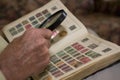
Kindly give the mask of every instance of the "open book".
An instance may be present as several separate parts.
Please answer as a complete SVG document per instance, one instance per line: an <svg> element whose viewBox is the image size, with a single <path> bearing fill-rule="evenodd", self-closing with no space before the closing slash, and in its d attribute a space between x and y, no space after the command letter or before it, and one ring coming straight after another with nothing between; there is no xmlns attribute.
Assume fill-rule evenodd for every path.
<svg viewBox="0 0 120 80"><path fill-rule="evenodd" d="M41 23L51 15L56 12L62 9L63 10L67 13L67 17L66 18L56 30L58 31L57 36L54 37L51 42L52 44L49 50L51 55L50 62L47 69L42 73L39 75L34 76L34 80L80 80L89 75L111 64L120 59L120 46L102 39L89 33L83 24L66 8L60 0L52 0L41 8L38 9L32 12L13 22L5 26L2 31L5 35L9 42L7 43L1 36L0 39L0 50L2 51L11 41L17 37L21 36L28 28L33 27L37 28Z"/></svg>

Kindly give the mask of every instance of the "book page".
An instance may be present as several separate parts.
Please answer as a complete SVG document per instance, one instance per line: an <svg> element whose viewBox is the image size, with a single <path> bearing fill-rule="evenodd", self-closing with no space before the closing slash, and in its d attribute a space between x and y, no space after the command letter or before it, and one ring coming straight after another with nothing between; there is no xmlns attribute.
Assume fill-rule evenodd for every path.
<svg viewBox="0 0 120 80"><path fill-rule="evenodd" d="M8 44L3 38L4 37L0 36L0 53L3 51Z"/></svg>
<svg viewBox="0 0 120 80"><path fill-rule="evenodd" d="M117 45L110 42L104 40L91 34L85 35L80 37L78 36L75 37L73 36L80 34L78 33L75 34L66 38L51 46L50 51L51 57L50 59L51 61L49 65L47 70L43 73L42 73L37 77L39 78L34 80L80 80L96 71L101 69L107 66L120 59L120 47ZM74 38L70 39L70 37L74 37ZM57 46L58 45L60 46Z"/></svg>
<svg viewBox="0 0 120 80"><path fill-rule="evenodd" d="M61 0L53 0L51 1L42 7L30 13L15 21L7 25L3 28L3 32L6 36L10 42L15 38L20 36L21 35L28 29L31 27L33 27L38 28L43 21L49 17L49 16L62 9L67 13L67 17L66 18L62 23L60 26L61 28L62 26L62 30L64 29L64 31L62 31L60 32L64 32L68 34L65 36L71 35L72 32L72 34L78 30L81 30L81 34L78 35L83 35L87 33L87 31L83 24L76 18L73 15L62 3L62 2L59 1Z"/></svg>

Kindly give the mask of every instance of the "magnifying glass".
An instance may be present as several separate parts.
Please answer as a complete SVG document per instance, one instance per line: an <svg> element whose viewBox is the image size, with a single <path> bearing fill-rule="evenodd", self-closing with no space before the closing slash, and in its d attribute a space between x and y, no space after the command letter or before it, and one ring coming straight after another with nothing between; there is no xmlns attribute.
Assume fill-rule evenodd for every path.
<svg viewBox="0 0 120 80"><path fill-rule="evenodd" d="M39 27L40 28L46 28L52 30L53 30L59 26L64 20L66 18L67 14L64 10L60 10L58 11L46 19Z"/></svg>
<svg viewBox="0 0 120 80"><path fill-rule="evenodd" d="M46 28L52 30L52 31L56 28L63 22L67 15L67 14L64 10L60 10L58 11L46 19L38 28ZM33 80L33 77L29 77L30 80ZM53 39L55 37L53 36L50 38Z"/></svg>

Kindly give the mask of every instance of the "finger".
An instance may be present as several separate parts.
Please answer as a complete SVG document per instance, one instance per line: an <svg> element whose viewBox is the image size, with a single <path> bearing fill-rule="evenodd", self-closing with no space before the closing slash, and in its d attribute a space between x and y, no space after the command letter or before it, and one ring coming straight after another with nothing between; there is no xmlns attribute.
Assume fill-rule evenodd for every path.
<svg viewBox="0 0 120 80"><path fill-rule="evenodd" d="M51 43L49 42L51 41L46 39L46 44L47 48L50 48Z"/></svg>
<svg viewBox="0 0 120 80"><path fill-rule="evenodd" d="M42 49L44 45L45 47L49 48L51 44L50 40L43 38L43 35L41 39L40 36L37 42L36 41L37 45L39 45L41 49L42 46Z"/></svg>
<svg viewBox="0 0 120 80"><path fill-rule="evenodd" d="M53 33L51 33L53 32L48 29L43 28L41 29L40 30L40 34L45 38L49 40L51 37Z"/></svg>

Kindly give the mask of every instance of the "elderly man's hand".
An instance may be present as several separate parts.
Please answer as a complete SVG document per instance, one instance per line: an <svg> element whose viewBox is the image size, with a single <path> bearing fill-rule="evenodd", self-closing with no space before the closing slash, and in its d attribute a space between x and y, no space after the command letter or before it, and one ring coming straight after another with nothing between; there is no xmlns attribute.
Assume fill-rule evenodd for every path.
<svg viewBox="0 0 120 80"><path fill-rule="evenodd" d="M43 71L48 64L49 62L49 50L48 52L50 45L50 38L52 34L52 32L50 30L46 29L38 29L32 28L28 30L22 35L22 36L13 40L2 53L0 56L0 68L1 70L4 74L7 79L8 80L23 80L32 75L38 74L39 73Z"/></svg>

